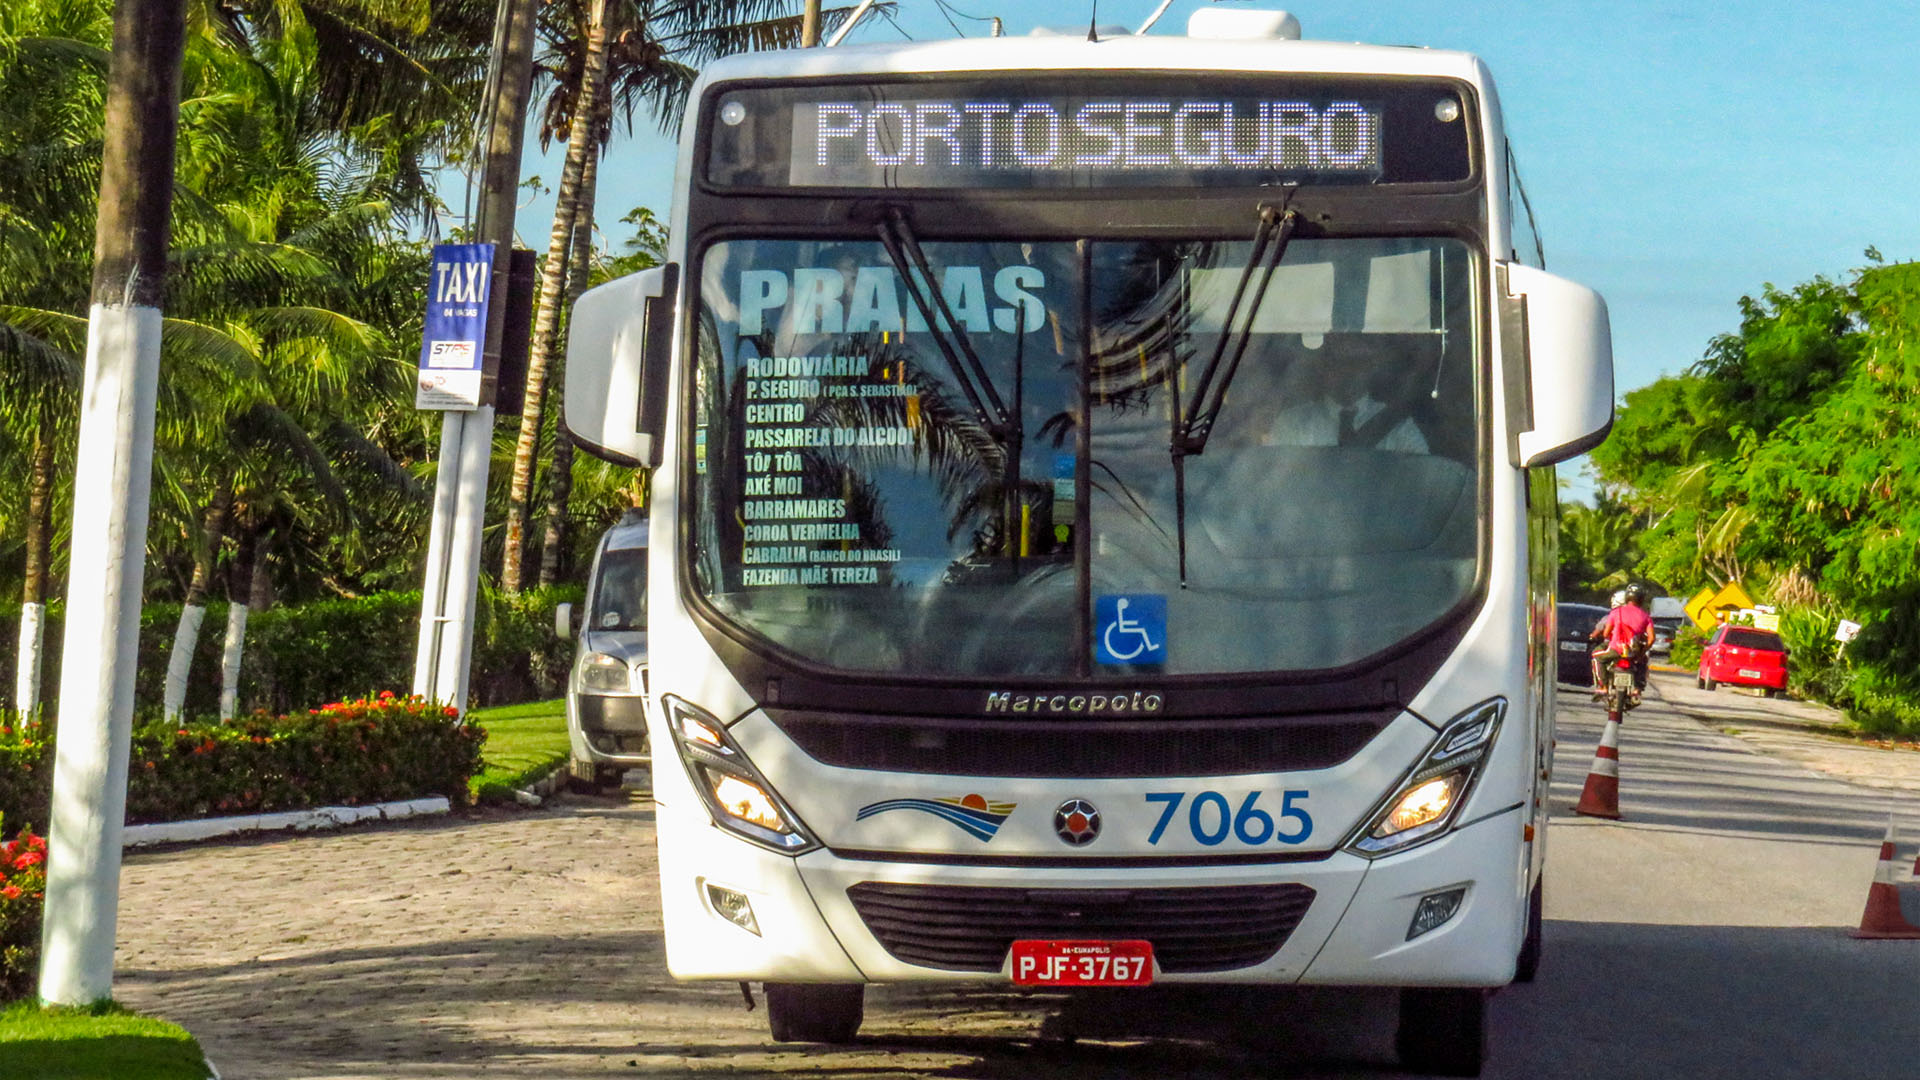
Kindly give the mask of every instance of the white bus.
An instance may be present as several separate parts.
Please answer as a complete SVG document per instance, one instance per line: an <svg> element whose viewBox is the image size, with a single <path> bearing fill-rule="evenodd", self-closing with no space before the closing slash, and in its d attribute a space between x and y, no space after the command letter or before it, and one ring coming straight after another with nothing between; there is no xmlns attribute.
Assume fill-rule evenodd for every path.
<svg viewBox="0 0 1920 1080"><path fill-rule="evenodd" d="M1055 35L762 53L714 63L696 84L679 151L669 264L584 294L574 312L565 394L569 428L604 457L654 467L650 549L651 733L667 964L677 979L763 982L775 1040L843 1041L859 1028L866 983L1363 985L1403 987L1398 1047L1414 1069L1471 1073L1481 1066L1487 991L1528 973L1537 953L1553 694L1554 464L1597 443L1611 424L1611 357L1605 307L1597 294L1533 267L1493 84L1482 63L1463 53L1302 41L1290 16L1204 11L1181 37Z"/></svg>

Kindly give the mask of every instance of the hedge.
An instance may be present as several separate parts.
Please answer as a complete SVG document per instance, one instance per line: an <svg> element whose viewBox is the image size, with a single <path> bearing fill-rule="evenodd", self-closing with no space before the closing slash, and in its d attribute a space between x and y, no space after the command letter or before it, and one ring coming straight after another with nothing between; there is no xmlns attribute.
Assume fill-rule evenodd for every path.
<svg viewBox="0 0 1920 1080"><path fill-rule="evenodd" d="M150 721L136 725L132 735L125 821L130 824L293 810L325 805L351 805L441 795L458 807L468 803L470 779L480 771L485 730L477 725L458 725L446 710L420 700L388 696L332 704L306 713L277 716L255 714L230 724L196 721L177 725ZM45 724L0 712L0 820L45 829L54 759Z"/></svg>
<svg viewBox="0 0 1920 1080"><path fill-rule="evenodd" d="M416 592L381 592L357 598L328 599L249 613L240 679L240 711L288 712L314 703L411 688L421 596ZM554 604L582 600L580 587L562 586L505 594L482 589L477 607L470 703L471 708L551 697L561 692L571 657L572 643L555 639L551 632ZM143 609L135 692L138 708L159 710L181 604L150 604ZM217 714L227 604L208 604L190 669L185 715ZM59 604L47 609L43 651L42 700L50 708L57 700L63 623ZM0 680L0 703L10 707L19 620L17 604L0 608L0 639L5 678Z"/></svg>

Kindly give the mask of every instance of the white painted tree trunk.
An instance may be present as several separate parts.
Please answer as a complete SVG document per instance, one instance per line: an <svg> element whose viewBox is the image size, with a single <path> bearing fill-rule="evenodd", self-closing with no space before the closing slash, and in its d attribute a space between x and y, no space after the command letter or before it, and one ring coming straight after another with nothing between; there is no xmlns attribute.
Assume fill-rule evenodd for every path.
<svg viewBox="0 0 1920 1080"><path fill-rule="evenodd" d="M149 501L162 317L155 306L92 305L73 490L95 494L74 502L63 652L53 783L39 996L49 1004L84 1005L110 996Z"/></svg>
<svg viewBox="0 0 1920 1080"><path fill-rule="evenodd" d="M58 716L49 823L39 988L42 1003L86 1006L111 997L133 707L148 523L162 324L161 300L167 262L185 10L180 0L116 0L104 119L100 186L85 365L79 400L73 505Z"/></svg>
<svg viewBox="0 0 1920 1080"><path fill-rule="evenodd" d="M248 606L243 603L229 603L228 614L222 664L222 686L220 698L220 717L224 721L233 719L237 711L238 687L243 651L245 629L249 612Z"/></svg>
<svg viewBox="0 0 1920 1080"><path fill-rule="evenodd" d="M14 697L15 707L22 717L34 712L39 705L42 648L44 633L44 603L24 603L21 608L18 647L16 687Z"/></svg>
<svg viewBox="0 0 1920 1080"><path fill-rule="evenodd" d="M183 712L192 659L206 610L203 605L183 605L171 652L165 682L163 699L164 715L169 722L178 722Z"/></svg>

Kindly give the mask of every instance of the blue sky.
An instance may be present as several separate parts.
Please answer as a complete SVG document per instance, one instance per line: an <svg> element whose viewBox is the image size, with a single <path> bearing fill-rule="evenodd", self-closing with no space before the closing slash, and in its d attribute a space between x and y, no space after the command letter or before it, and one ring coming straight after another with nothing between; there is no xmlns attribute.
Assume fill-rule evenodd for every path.
<svg viewBox="0 0 1920 1080"><path fill-rule="evenodd" d="M1294 10L1308 38L1433 46L1476 53L1492 70L1546 246L1549 269L1602 291L1612 314L1618 389L1624 391L1680 371L1700 356L1710 337L1738 325L1738 299L1770 282L1786 287L1819 274L1837 277L1862 264L1869 244L1893 261L1920 258L1920 52L1920 5L1906 1L1823 6L1774 0L1726 5L1629 0L1607 3L1348 0L1344 2L1231 4ZM619 219L630 207L647 204L666 217L671 187L673 144L651 131L618 141L602 167L597 218L619 240ZM1017 0L951 0L948 8L976 16L1000 15L1011 35L1038 25L1085 25L1089 3ZM871 15L851 36L855 42L954 37L935 0L899 0L894 24ZM1101 23L1137 27L1159 0L1101 0ZM519 216L520 236L544 247L551 197L530 203ZM1202 0L1177 0L1152 32L1179 34ZM558 152L525 164L552 184L560 174ZM987 24L954 18L967 35L985 35Z"/></svg>

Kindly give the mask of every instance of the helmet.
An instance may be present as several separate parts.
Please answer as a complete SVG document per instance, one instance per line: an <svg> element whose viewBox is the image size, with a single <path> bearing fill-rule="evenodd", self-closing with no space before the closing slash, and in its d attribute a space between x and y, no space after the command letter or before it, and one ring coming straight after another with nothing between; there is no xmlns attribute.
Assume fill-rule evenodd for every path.
<svg viewBox="0 0 1920 1080"><path fill-rule="evenodd" d="M1627 600L1627 590L1617 590L1610 596L1609 606L1614 607L1622 606Z"/></svg>
<svg viewBox="0 0 1920 1080"><path fill-rule="evenodd" d="M1628 602L1644 608L1648 605L1648 593L1642 586L1635 584L1627 587L1624 591L1624 599Z"/></svg>

